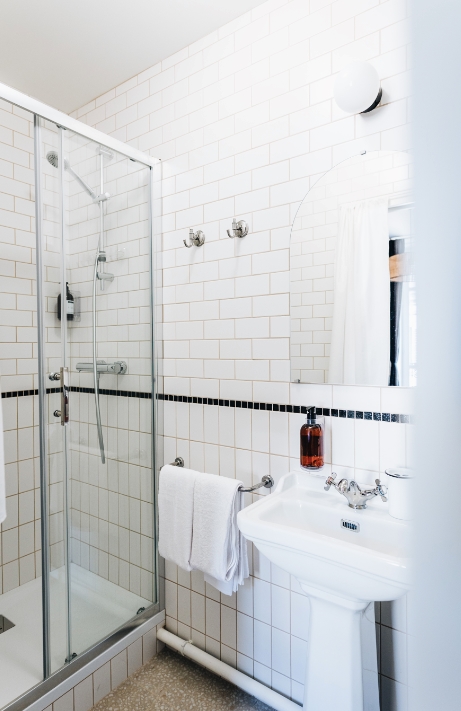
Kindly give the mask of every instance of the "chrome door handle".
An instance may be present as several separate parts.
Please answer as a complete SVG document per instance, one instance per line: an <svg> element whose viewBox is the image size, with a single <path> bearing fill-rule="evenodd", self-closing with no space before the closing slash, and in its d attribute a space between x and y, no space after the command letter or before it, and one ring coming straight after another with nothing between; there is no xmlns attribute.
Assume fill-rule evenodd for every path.
<svg viewBox="0 0 461 711"><path fill-rule="evenodd" d="M54 411L59 413L61 420L61 425L64 426L69 420L69 394L70 390L69 385L69 372L67 367L61 367L60 370L61 392L61 407L60 411Z"/></svg>

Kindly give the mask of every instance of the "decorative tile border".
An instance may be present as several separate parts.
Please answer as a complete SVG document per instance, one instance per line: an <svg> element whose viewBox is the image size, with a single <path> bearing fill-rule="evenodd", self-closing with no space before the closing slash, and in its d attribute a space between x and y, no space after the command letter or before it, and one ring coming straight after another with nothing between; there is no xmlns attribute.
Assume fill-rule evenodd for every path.
<svg viewBox="0 0 461 711"><path fill-rule="evenodd" d="M158 393L156 397L160 400L189 403L226 407L278 412L307 414L307 406L280 404L211 398L165 394ZM365 411L359 411L338 409L315 407L316 414L331 417L400 423L406 424L413 423L413 418L411 415Z"/></svg>
<svg viewBox="0 0 461 711"><path fill-rule="evenodd" d="M117 390L109 389L99 388L99 395L108 395L120 397L129 397L145 399L152 399L152 393L148 392L132 391ZM92 394L95 392L94 388L85 388L81 387L71 386L71 392L76 392Z"/></svg>
<svg viewBox="0 0 461 711"><path fill-rule="evenodd" d="M21 397L28 396L38 395L38 389L33 390L10 391L1 393L1 398ZM58 387L54 388L47 388L46 390L47 394L58 393L62 390Z"/></svg>
<svg viewBox="0 0 461 711"><path fill-rule="evenodd" d="M307 406L267 403L248 401L198 397L194 396L175 395L159 393L157 399L163 401L181 402L186 403L266 411L307 414ZM412 415L404 414L353 410L315 407L316 414L330 417L409 424L414 424L414 419ZM110 396L146 399L152 399L152 393L132 391L116 390L99 388L100 395L110 395ZM38 389L32 390L5 392L1 394L2 398L19 397L31 395L38 395ZM71 392L94 394L94 388L88 388L71 386ZM60 387L46 389L47 394L60 393Z"/></svg>
<svg viewBox="0 0 461 711"><path fill-rule="evenodd" d="M152 393L143 392L116 390L100 388L98 392L102 395L108 395L126 397L134 397L144 399L152 399ZM11 391L1 393L2 398L20 397L27 396L38 395L38 389L33 390ZM87 388L72 386L70 388L70 392L79 392L91 394L94 394L94 388ZM62 388L56 387L54 388L47 388L45 393L49 394L60 393Z"/></svg>

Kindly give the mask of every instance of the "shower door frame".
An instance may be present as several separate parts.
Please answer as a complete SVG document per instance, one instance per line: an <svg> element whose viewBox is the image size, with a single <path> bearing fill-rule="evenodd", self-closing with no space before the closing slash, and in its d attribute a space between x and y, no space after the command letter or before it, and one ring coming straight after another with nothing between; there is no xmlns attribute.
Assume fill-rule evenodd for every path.
<svg viewBox="0 0 461 711"><path fill-rule="evenodd" d="M157 541L157 487L156 464L157 440L157 396L158 362L155 348L157 337L156 305L154 290L157 284L157 263L156 256L161 247L161 184L162 174L160 161L53 108L0 82L0 98L27 111L33 116L34 128L35 217L36 223L37 307L38 363L40 481L42 580L43 676L43 680L5 707L2 711L19 711L26 708L133 631L137 627L160 611ZM49 121L61 129L67 129L149 168L149 225L151 250L150 259L152 398L152 475L154 526L154 601L146 610L130 620L51 675L50 646L50 621L48 499L48 474L45 401L46 391L44 348L43 288L42 279L42 215L40 119Z"/></svg>

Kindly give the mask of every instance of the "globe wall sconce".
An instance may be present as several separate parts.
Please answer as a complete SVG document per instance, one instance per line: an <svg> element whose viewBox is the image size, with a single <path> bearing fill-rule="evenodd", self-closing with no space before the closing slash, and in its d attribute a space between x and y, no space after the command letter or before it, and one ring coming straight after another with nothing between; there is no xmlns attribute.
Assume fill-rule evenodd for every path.
<svg viewBox="0 0 461 711"><path fill-rule="evenodd" d="M380 85L380 80L376 70L370 63L363 61L354 61L349 64L340 72L335 81L334 88L334 97L339 108L346 112L351 114L372 112L379 104L382 97L382 89Z"/></svg>

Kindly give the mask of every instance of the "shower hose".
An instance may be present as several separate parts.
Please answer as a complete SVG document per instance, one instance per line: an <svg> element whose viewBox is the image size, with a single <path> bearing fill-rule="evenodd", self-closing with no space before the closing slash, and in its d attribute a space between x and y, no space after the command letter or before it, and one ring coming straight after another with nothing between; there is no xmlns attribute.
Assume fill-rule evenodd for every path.
<svg viewBox="0 0 461 711"><path fill-rule="evenodd" d="M99 398L99 376L97 371L96 346L96 293L97 275L100 252L99 248L97 248L94 266L93 281L92 315L93 356L93 374L94 382L95 404L97 429L101 460L104 465L105 459L104 442L101 421Z"/></svg>

